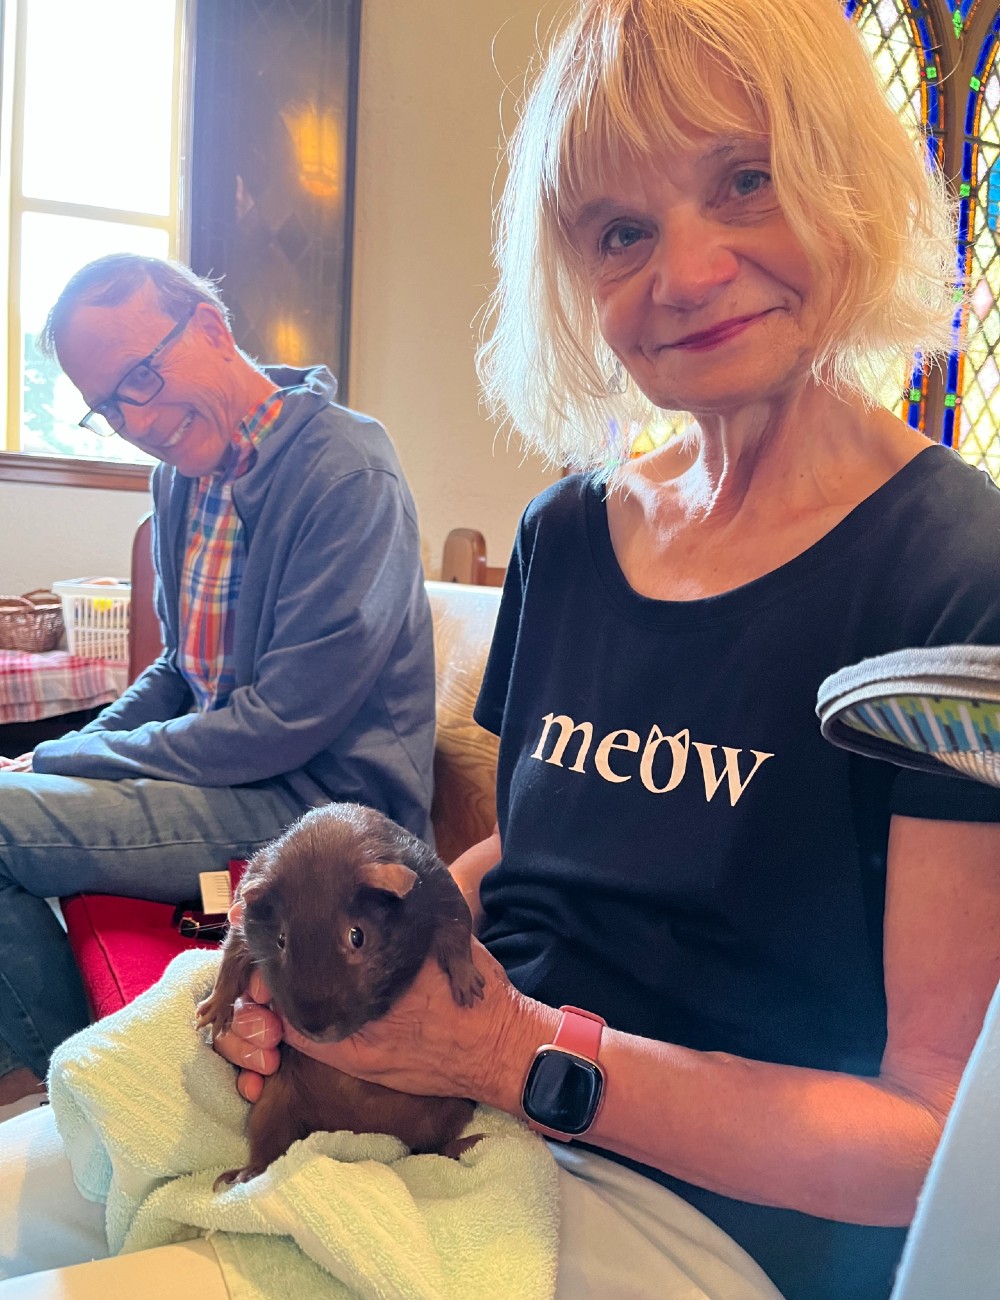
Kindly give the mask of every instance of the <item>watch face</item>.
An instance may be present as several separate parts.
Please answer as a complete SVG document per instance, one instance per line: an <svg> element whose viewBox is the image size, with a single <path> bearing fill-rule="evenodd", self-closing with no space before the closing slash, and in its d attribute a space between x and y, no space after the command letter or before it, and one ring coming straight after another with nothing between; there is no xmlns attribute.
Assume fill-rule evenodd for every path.
<svg viewBox="0 0 1000 1300"><path fill-rule="evenodd" d="M540 1052L531 1066L523 1093L522 1106L529 1119L547 1128L571 1135L583 1134L595 1118L603 1089L603 1074L596 1064L558 1050Z"/></svg>

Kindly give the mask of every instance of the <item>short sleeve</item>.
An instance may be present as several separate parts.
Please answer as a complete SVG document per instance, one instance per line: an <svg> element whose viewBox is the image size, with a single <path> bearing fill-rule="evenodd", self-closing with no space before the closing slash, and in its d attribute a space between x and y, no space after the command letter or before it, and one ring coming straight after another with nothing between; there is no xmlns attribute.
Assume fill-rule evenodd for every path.
<svg viewBox="0 0 1000 1300"><path fill-rule="evenodd" d="M976 822L1000 822L1000 789L965 777L950 774L945 770L935 773L901 769L894 782L890 798L890 809L893 814L929 820Z"/></svg>

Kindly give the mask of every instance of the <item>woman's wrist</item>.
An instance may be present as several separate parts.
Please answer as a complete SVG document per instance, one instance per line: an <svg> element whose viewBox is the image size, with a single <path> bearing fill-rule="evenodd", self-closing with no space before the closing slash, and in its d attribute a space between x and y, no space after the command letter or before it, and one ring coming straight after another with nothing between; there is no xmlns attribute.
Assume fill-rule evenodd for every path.
<svg viewBox="0 0 1000 1300"><path fill-rule="evenodd" d="M497 990L493 1024L485 1049L479 1056L480 1064L472 1095L481 1102L520 1116L523 1085L537 1048L551 1041L559 1021L560 1011L522 995L513 985L505 984Z"/></svg>

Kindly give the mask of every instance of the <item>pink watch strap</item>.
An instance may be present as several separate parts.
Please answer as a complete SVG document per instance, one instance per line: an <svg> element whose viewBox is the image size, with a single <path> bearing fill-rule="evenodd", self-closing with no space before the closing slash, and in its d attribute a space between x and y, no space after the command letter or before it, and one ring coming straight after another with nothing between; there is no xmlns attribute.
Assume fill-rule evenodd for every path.
<svg viewBox="0 0 1000 1300"><path fill-rule="evenodd" d="M606 1023L601 1017L593 1013L571 1006L564 1006L560 1008L562 1015L553 1040L552 1045L589 1060L597 1061L603 1029Z"/></svg>
<svg viewBox="0 0 1000 1300"><path fill-rule="evenodd" d="M596 1064L603 1030L607 1023L602 1018L594 1013L570 1006L564 1006L560 1008L561 1017L551 1044L547 1045ZM571 1134L552 1129L530 1118L528 1118L529 1128L543 1136L565 1142L573 1139ZM539 1055L549 1049L541 1047Z"/></svg>

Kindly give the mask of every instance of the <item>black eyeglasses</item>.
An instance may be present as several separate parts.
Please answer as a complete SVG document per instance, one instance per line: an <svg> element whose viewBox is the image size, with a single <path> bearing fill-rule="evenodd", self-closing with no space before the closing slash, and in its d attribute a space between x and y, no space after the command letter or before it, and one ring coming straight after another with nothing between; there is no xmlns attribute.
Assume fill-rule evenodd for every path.
<svg viewBox="0 0 1000 1300"><path fill-rule="evenodd" d="M155 359L183 333L196 309L196 303L150 353L128 370L108 399L87 412L78 425L102 437L110 437L120 432L126 422L122 408L122 403L133 406L144 406L154 399L162 389L165 381L153 364Z"/></svg>

